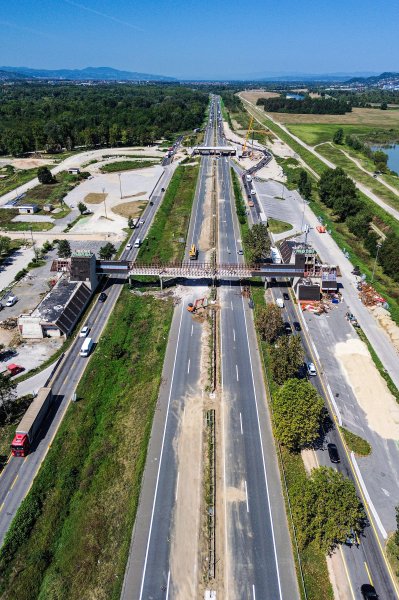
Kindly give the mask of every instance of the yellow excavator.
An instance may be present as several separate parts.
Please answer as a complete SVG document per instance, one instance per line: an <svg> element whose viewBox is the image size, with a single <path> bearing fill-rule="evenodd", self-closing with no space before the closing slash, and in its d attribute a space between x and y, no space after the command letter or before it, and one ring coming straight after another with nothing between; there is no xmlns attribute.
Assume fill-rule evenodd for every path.
<svg viewBox="0 0 399 600"><path fill-rule="evenodd" d="M189 252L189 259L192 260L197 260L198 256L198 250L195 245L196 244L192 244L190 249Z"/></svg>
<svg viewBox="0 0 399 600"><path fill-rule="evenodd" d="M269 129L265 128L261 130L257 130L253 128L254 118L252 115L251 116L248 128L246 135L245 141L242 147L242 151L243 155L247 150L248 140L251 133L261 133L268 136L272 136L273 135L271 131ZM252 137L252 146L253 144L253 135Z"/></svg>

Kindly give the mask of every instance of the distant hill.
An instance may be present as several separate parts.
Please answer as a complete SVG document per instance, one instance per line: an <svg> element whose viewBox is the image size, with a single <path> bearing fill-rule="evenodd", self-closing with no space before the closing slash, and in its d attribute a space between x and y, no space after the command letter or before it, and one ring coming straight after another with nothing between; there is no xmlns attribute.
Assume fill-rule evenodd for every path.
<svg viewBox="0 0 399 600"><path fill-rule="evenodd" d="M356 83L368 85L378 84L378 83L383 81L395 79L395 80L399 80L399 72L384 72L383 74L366 77L355 77L350 79L345 82L349 84Z"/></svg>
<svg viewBox="0 0 399 600"><path fill-rule="evenodd" d="M0 73L4 72L12 74L12 79L17 79L19 74L22 78L63 80L76 81L176 81L178 80L174 78L165 76L137 72L123 71L107 67L89 67L82 69L57 69L53 70L41 69L35 69L24 67L5 67L0 67Z"/></svg>
<svg viewBox="0 0 399 600"><path fill-rule="evenodd" d="M11 71L1 70L1 67L0 69L0 81L5 81L16 80L25 79L26 77L25 75Z"/></svg>

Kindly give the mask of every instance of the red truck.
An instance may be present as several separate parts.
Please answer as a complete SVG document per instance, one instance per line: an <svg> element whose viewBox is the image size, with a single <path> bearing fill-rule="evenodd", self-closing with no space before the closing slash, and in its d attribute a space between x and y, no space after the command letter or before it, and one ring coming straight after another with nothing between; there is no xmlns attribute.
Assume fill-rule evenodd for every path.
<svg viewBox="0 0 399 600"><path fill-rule="evenodd" d="M51 388L45 387L39 390L38 394L31 404L20 422L11 445L11 451L13 456L24 457L28 455L30 451L31 445L41 425L49 410L52 403L53 397Z"/></svg>

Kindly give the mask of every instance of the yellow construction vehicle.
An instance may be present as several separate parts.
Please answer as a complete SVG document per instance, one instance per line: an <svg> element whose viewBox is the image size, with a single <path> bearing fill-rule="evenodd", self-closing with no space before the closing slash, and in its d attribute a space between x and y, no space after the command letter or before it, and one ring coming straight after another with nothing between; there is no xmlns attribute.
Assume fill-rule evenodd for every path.
<svg viewBox="0 0 399 600"><path fill-rule="evenodd" d="M254 118L252 115L251 116L248 128L246 135L245 141L242 147L242 153L246 152L248 143L248 140L251 133L261 133L268 136L272 136L273 135L271 131L269 129L265 128L261 130L257 130L253 128ZM252 134L252 147L253 145L253 136Z"/></svg>
<svg viewBox="0 0 399 600"><path fill-rule="evenodd" d="M192 313L195 313L207 307L207 299L205 298L199 298L193 303L189 303L187 307L187 310Z"/></svg>
<svg viewBox="0 0 399 600"><path fill-rule="evenodd" d="M192 260L197 260L198 256L198 251L195 245L196 244L192 244L190 249L189 252L189 259Z"/></svg>

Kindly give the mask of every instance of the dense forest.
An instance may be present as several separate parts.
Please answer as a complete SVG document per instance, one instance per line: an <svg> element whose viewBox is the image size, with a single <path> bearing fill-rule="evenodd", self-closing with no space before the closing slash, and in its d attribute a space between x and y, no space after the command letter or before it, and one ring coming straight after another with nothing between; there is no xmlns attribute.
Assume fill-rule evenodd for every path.
<svg viewBox="0 0 399 600"><path fill-rule="evenodd" d="M329 90L328 95L344 101L350 102L353 107L368 107L373 104L377 105L384 104L399 104L399 90L392 90L370 89L369 90L359 91L355 90L351 91L335 90Z"/></svg>
<svg viewBox="0 0 399 600"><path fill-rule="evenodd" d="M90 86L34 84L13 85L0 87L0 154L20 155L29 151L59 152L64 148L71 151L75 146L146 145L180 131L187 131L202 126L209 95L204 91L190 89L186 87L163 85L134 86L121 84Z"/></svg>
<svg viewBox="0 0 399 600"><path fill-rule="evenodd" d="M352 110L350 103L343 99L337 99L327 98L317 99L306 97L300 100L282 97L276 98L259 98L256 105L263 105L265 111L272 112L307 114L344 114Z"/></svg>

